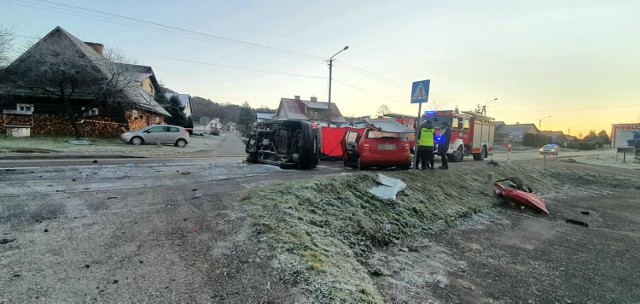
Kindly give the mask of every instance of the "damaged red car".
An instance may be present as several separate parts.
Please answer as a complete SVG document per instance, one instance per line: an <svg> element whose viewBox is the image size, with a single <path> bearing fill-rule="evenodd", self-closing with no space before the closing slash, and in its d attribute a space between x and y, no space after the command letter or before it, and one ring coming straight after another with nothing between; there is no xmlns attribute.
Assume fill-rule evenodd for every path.
<svg viewBox="0 0 640 304"><path fill-rule="evenodd" d="M407 134L413 131L392 121L374 121L369 120L356 127L348 127L344 137L341 142L344 163L345 167L350 167L362 170L370 167L385 168L395 167L400 169L407 170L411 168L410 142L407 138Z"/></svg>

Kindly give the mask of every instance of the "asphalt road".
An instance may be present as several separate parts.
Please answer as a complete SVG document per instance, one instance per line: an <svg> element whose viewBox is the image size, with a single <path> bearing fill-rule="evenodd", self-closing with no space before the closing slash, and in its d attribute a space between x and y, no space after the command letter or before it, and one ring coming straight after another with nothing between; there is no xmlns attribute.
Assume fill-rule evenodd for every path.
<svg viewBox="0 0 640 304"><path fill-rule="evenodd" d="M0 164L0 233L4 243L0 245L0 303L172 302L215 303L289 303L306 301L294 287L282 284L270 264L268 252L259 251L239 201L247 189L276 182L322 175L345 174L355 170L342 168L342 162L322 162L318 169L308 171L282 170L274 166L242 163L243 155L222 157L174 158L4 160ZM569 193L566 197L549 200L555 214L552 218L529 217L517 212L500 212L491 220L462 229L453 229L432 239L434 243L450 252L452 257L467 264L464 273L453 268L449 273L452 283L444 287L431 285L436 295L447 302L503 301L545 303L575 301L582 303L631 303L637 298L638 266L638 227L640 215L635 212L637 193L604 193L586 198ZM575 157L586 152L567 153L547 158L549 166L569 167L637 177L637 171L589 166L558 161L564 157ZM543 166L543 159L534 151L512 153L513 161ZM469 166L482 166L486 162L466 161L449 165L453 174ZM563 222L569 216L590 222L589 228L575 226ZM505 163L507 155L495 154L494 159ZM592 212L587 216L578 213L585 210Z"/></svg>

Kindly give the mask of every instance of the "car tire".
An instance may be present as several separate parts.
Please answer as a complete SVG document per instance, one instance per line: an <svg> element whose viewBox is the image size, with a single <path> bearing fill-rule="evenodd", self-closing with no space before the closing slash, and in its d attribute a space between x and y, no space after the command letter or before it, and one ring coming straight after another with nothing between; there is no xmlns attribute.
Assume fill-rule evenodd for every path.
<svg viewBox="0 0 640 304"><path fill-rule="evenodd" d="M360 157L358 157L357 162L357 169L360 170L365 170L366 168L367 167L363 165Z"/></svg>
<svg viewBox="0 0 640 304"><path fill-rule="evenodd" d="M279 164L279 166L280 168L286 170L296 169L300 166L298 165L300 164L296 163L283 162Z"/></svg>
<svg viewBox="0 0 640 304"><path fill-rule="evenodd" d="M183 139L178 139L175 144L178 147L183 148L187 145L187 141Z"/></svg>
<svg viewBox="0 0 640 304"><path fill-rule="evenodd" d="M483 146L481 153L473 154L473 159L476 161L483 161L486 156L486 147Z"/></svg>
<svg viewBox="0 0 640 304"><path fill-rule="evenodd" d="M246 162L251 163L257 163L258 161L257 155L255 154L249 154L246 159Z"/></svg>
<svg viewBox="0 0 640 304"><path fill-rule="evenodd" d="M452 162L459 162L463 161L464 155L463 147L461 146L459 146L457 150L453 152L453 153L449 159Z"/></svg>
<svg viewBox="0 0 640 304"><path fill-rule="evenodd" d="M140 137L134 137L129 141L134 145L139 145L144 144L144 140Z"/></svg>

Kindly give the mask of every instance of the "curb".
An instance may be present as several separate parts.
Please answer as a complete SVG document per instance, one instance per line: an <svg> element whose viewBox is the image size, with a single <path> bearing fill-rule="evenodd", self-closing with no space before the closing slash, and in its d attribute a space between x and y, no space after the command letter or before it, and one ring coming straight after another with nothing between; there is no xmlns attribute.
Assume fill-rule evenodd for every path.
<svg viewBox="0 0 640 304"><path fill-rule="evenodd" d="M144 156L113 154L64 154L54 153L50 154L34 153L27 153L17 154L11 153L13 154L4 155L0 154L0 161L5 160L19 160L42 159L115 159L120 158L124 159L139 158L148 158Z"/></svg>

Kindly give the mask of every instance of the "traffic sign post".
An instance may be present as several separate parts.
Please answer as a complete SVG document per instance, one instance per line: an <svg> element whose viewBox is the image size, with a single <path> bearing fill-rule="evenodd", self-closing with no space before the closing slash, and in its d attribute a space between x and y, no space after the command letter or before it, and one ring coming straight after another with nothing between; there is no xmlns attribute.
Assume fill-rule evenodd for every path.
<svg viewBox="0 0 640 304"><path fill-rule="evenodd" d="M418 103L419 105L417 120L415 123L415 134L414 157L414 161L413 165L414 169L418 169L417 155L418 145L418 136L420 126L421 110L422 103L428 102L428 95L430 84L430 80L419 81L413 82L411 92L411 96L410 103Z"/></svg>
<svg viewBox="0 0 640 304"><path fill-rule="evenodd" d="M422 80L424 81L419 81L413 82L412 86L411 95L411 103L424 103L428 102L428 97L430 82L430 80Z"/></svg>

